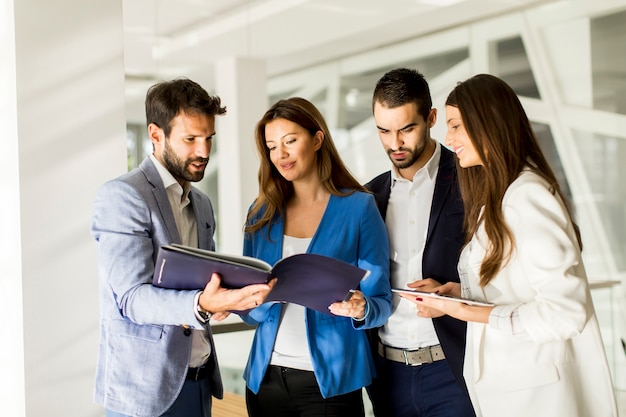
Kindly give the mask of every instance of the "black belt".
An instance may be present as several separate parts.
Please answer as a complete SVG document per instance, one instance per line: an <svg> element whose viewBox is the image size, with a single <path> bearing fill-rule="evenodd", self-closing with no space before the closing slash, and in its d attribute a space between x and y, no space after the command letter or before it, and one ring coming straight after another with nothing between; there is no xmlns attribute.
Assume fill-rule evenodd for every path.
<svg viewBox="0 0 626 417"><path fill-rule="evenodd" d="M406 364L404 365L417 366L431 363L445 359L445 356L443 350L440 345L436 345L412 350L409 350L387 346L379 342L378 347L378 354L386 359Z"/></svg>
<svg viewBox="0 0 626 417"><path fill-rule="evenodd" d="M187 371L186 379L189 380L198 381L206 379L209 377L209 367L207 366L201 366L203 367L193 368L188 368L188 373Z"/></svg>

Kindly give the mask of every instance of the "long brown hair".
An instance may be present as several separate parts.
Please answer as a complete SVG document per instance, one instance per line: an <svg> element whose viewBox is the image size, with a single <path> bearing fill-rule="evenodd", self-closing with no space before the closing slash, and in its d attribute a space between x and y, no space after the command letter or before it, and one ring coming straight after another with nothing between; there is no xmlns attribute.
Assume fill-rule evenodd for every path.
<svg viewBox="0 0 626 417"><path fill-rule="evenodd" d="M502 200L508 187L519 175L524 168L529 168L547 181L550 185L552 191L562 199L573 222L572 213L553 172L543 154L527 116L517 96L510 86L497 77L486 74L479 74L457 85L448 96L446 105L457 107L461 115L465 128L472 143L483 162L483 166L461 168L457 161L461 193L465 207L465 217L464 221L467 243L483 222L490 245L480 268L480 284L485 287L509 260L515 247L515 240L504 219L502 208ZM578 229L574 223L579 246L583 249ZM484 211L480 215L482 206Z"/></svg>
<svg viewBox="0 0 626 417"><path fill-rule="evenodd" d="M317 171L321 182L327 191L335 195L348 195L357 190L362 191L367 191L353 176L342 161L332 139L330 132L323 117L317 108L305 98L294 97L278 101L268 110L257 124L255 130L255 141L260 159L260 163L258 175L259 193L248 214L244 231L248 233L252 233L271 223L274 218L278 215L282 216L286 202L293 196L293 184L282 176L271 161L268 148L266 144L265 128L268 123L277 119L285 119L297 124L307 130L312 136L319 131L323 133L324 139L320 148L316 152Z"/></svg>

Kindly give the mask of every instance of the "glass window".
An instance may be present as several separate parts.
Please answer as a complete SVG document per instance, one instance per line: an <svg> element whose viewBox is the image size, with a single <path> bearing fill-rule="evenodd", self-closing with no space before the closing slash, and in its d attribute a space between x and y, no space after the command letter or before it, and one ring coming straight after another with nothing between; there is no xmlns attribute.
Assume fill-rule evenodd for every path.
<svg viewBox="0 0 626 417"><path fill-rule="evenodd" d="M558 152L549 126L541 123L532 123L532 127L534 131L540 146L547 160L555 175L563 193L570 202L572 201L572 194L563 167L560 156Z"/></svg>
<svg viewBox="0 0 626 417"><path fill-rule="evenodd" d="M541 98L537 86L527 55L522 39L518 36L513 38L496 41L494 50L495 58L492 64L492 70L493 74L498 76L508 83L518 95L537 99Z"/></svg>
<svg viewBox="0 0 626 417"><path fill-rule="evenodd" d="M593 105L595 109L622 114L626 114L626 24L626 10L618 13L590 19L592 81L593 85Z"/></svg>
<svg viewBox="0 0 626 417"><path fill-rule="evenodd" d="M340 95L341 99L339 105L340 109L338 129L351 129L368 119L372 114L372 95L377 81L389 70L401 67L412 68L423 74L430 84L433 79L469 57L469 50L465 48L423 58L401 61L383 66L376 70L362 73L343 76L340 83Z"/></svg>
<svg viewBox="0 0 626 417"><path fill-rule="evenodd" d="M619 270L626 270L626 260L623 255L626 251L626 209L624 205L626 198L626 189L622 180L626 174L626 168L622 163L626 158L626 141L622 138L609 137L596 133L573 130L573 134L581 158L585 176L589 183L592 193L591 197L599 213L604 226L604 231L609 242L607 246L613 253L613 257Z"/></svg>
<svg viewBox="0 0 626 417"><path fill-rule="evenodd" d="M139 165L144 158L152 152L152 145L148 137L146 125L141 124L129 123L127 126L127 162L129 171Z"/></svg>
<svg viewBox="0 0 626 417"><path fill-rule="evenodd" d="M291 90L275 94L273 94L269 96L269 100L270 106L282 99L286 99L287 98L292 97L296 94L297 90L298 89L293 89Z"/></svg>

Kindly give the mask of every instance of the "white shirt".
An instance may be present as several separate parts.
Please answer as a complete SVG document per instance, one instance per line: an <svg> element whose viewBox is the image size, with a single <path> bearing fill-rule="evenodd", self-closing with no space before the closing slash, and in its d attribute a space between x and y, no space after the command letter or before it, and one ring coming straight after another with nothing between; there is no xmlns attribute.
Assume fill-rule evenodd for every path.
<svg viewBox="0 0 626 417"><path fill-rule="evenodd" d="M430 159L414 176L412 181L402 178L394 165L391 171L392 186L385 220L390 242L391 266L391 285L396 288L405 288L409 282L423 279L422 262L435 185L441 153L441 146L438 142L435 151ZM413 349L440 344L431 319L418 317L415 304L394 294L392 315L379 332L380 339L385 345L407 349Z"/></svg>
<svg viewBox="0 0 626 417"><path fill-rule="evenodd" d="M195 215L189 197L189 193L191 189L191 184L186 182L184 189L167 169L151 154L150 157L156 167L159 174L163 182L170 205L172 209L178 231L183 245L197 247L198 245L198 236ZM192 349L189 364L190 367L199 367L206 363L211 352L211 348L208 337L208 332L204 329L193 329L192 334ZM195 309L195 304L189 308Z"/></svg>
<svg viewBox="0 0 626 417"><path fill-rule="evenodd" d="M286 303L283 307L281 315L281 320L274 346L274 350L270 360L270 364L280 366L309 371L313 371L313 367L310 355L306 327L305 307L292 303ZM312 238L297 238L284 235L283 246L283 258L300 253L305 253L307 250Z"/></svg>

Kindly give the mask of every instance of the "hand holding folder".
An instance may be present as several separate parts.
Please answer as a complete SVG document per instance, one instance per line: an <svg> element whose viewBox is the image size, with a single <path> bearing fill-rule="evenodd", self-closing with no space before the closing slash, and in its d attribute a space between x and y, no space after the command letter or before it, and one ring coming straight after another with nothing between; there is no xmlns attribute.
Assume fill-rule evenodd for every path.
<svg viewBox="0 0 626 417"><path fill-rule="evenodd" d="M261 260L247 256L231 255L181 245L171 244L160 248L157 257L153 279L153 286L182 290L203 289L215 271L222 276L222 286L229 288L239 288L252 284L266 283L275 276L278 280L265 302L274 301L296 303L328 315L328 305L343 300L350 291L358 288L361 281L366 278L370 272L343 261L317 254L298 254L282 259L272 266Z"/></svg>

